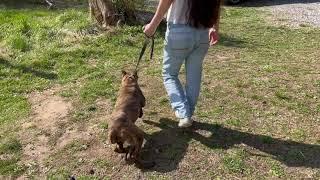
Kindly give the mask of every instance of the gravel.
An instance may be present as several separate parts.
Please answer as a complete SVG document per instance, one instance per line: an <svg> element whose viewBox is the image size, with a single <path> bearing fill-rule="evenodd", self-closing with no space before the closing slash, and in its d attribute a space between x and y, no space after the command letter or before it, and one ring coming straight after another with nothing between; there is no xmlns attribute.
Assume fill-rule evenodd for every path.
<svg viewBox="0 0 320 180"><path fill-rule="evenodd" d="M244 0L244 2L237 6L244 7L254 7L265 10L269 11L272 15L271 20L274 20L274 23L282 25L288 25L292 27L311 26L320 28L320 0ZM158 0L149 0L149 5L154 7L158 4Z"/></svg>
<svg viewBox="0 0 320 180"><path fill-rule="evenodd" d="M258 7L268 11L272 13L272 19L278 24L288 25L293 27L308 26L316 27L320 27L320 0L248 0L240 6L245 6Z"/></svg>

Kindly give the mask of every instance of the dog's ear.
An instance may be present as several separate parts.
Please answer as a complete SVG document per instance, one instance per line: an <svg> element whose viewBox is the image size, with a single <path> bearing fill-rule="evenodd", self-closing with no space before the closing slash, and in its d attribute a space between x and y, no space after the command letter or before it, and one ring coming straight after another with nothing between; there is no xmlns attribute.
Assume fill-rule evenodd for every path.
<svg viewBox="0 0 320 180"><path fill-rule="evenodd" d="M122 70L122 76L125 76L127 73L125 70Z"/></svg>

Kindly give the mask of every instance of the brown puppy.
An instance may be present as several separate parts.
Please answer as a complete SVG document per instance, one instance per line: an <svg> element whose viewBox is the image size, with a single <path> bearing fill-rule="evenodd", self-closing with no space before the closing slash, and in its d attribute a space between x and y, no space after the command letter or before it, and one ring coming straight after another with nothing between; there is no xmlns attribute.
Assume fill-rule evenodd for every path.
<svg viewBox="0 0 320 180"><path fill-rule="evenodd" d="M122 71L122 81L116 104L109 123L109 134L108 138L112 144L117 144L115 151L119 153L126 153L126 160L132 160L136 162L139 161L139 157L143 142L144 136L144 132L138 128L135 124L136 120L143 115L142 109L145 105L145 98L138 84L138 77L136 72L132 74ZM128 148L124 148L124 144L129 144Z"/></svg>

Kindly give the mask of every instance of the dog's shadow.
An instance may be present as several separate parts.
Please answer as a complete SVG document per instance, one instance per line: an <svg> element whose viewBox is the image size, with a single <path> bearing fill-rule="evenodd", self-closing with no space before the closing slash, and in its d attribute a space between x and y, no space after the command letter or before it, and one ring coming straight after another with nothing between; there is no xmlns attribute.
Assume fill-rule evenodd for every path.
<svg viewBox="0 0 320 180"><path fill-rule="evenodd" d="M180 129L175 121L166 118L162 118L159 123L145 120L144 123L160 128L161 130L150 135L146 135L147 140L142 151L142 159L150 161L150 160L154 161L156 165L152 168L144 171L169 172L175 170L184 156L187 150L190 141L193 139L212 149L227 149L231 148L235 145L242 143L268 154L275 159L290 167L299 167L320 168L320 145L314 145L282 140L263 135L257 135L230 129L217 124L211 124L198 122L194 122L193 127L189 129ZM205 131L211 135L208 136L204 136L198 133L201 131Z"/></svg>

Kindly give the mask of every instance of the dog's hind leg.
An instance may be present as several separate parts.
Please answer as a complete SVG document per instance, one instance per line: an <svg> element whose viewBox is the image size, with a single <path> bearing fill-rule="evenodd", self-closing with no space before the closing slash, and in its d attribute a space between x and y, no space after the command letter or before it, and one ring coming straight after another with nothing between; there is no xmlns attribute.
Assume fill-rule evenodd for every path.
<svg viewBox="0 0 320 180"><path fill-rule="evenodd" d="M153 161L146 161L142 160L141 155L141 151L144 138L143 136L139 136L141 137L137 137L138 143L137 142L138 146L138 150L137 148L135 152L133 152L133 157L132 157L134 161L136 167L140 168L141 169L147 169L151 168L155 166L155 162Z"/></svg>
<svg viewBox="0 0 320 180"><path fill-rule="evenodd" d="M144 137L144 132L135 125L134 125L132 129L134 132L135 136L134 140L135 142L134 144L135 148L134 148L132 153L131 154L131 158L135 160L138 160L140 156L140 153L142 148Z"/></svg>

